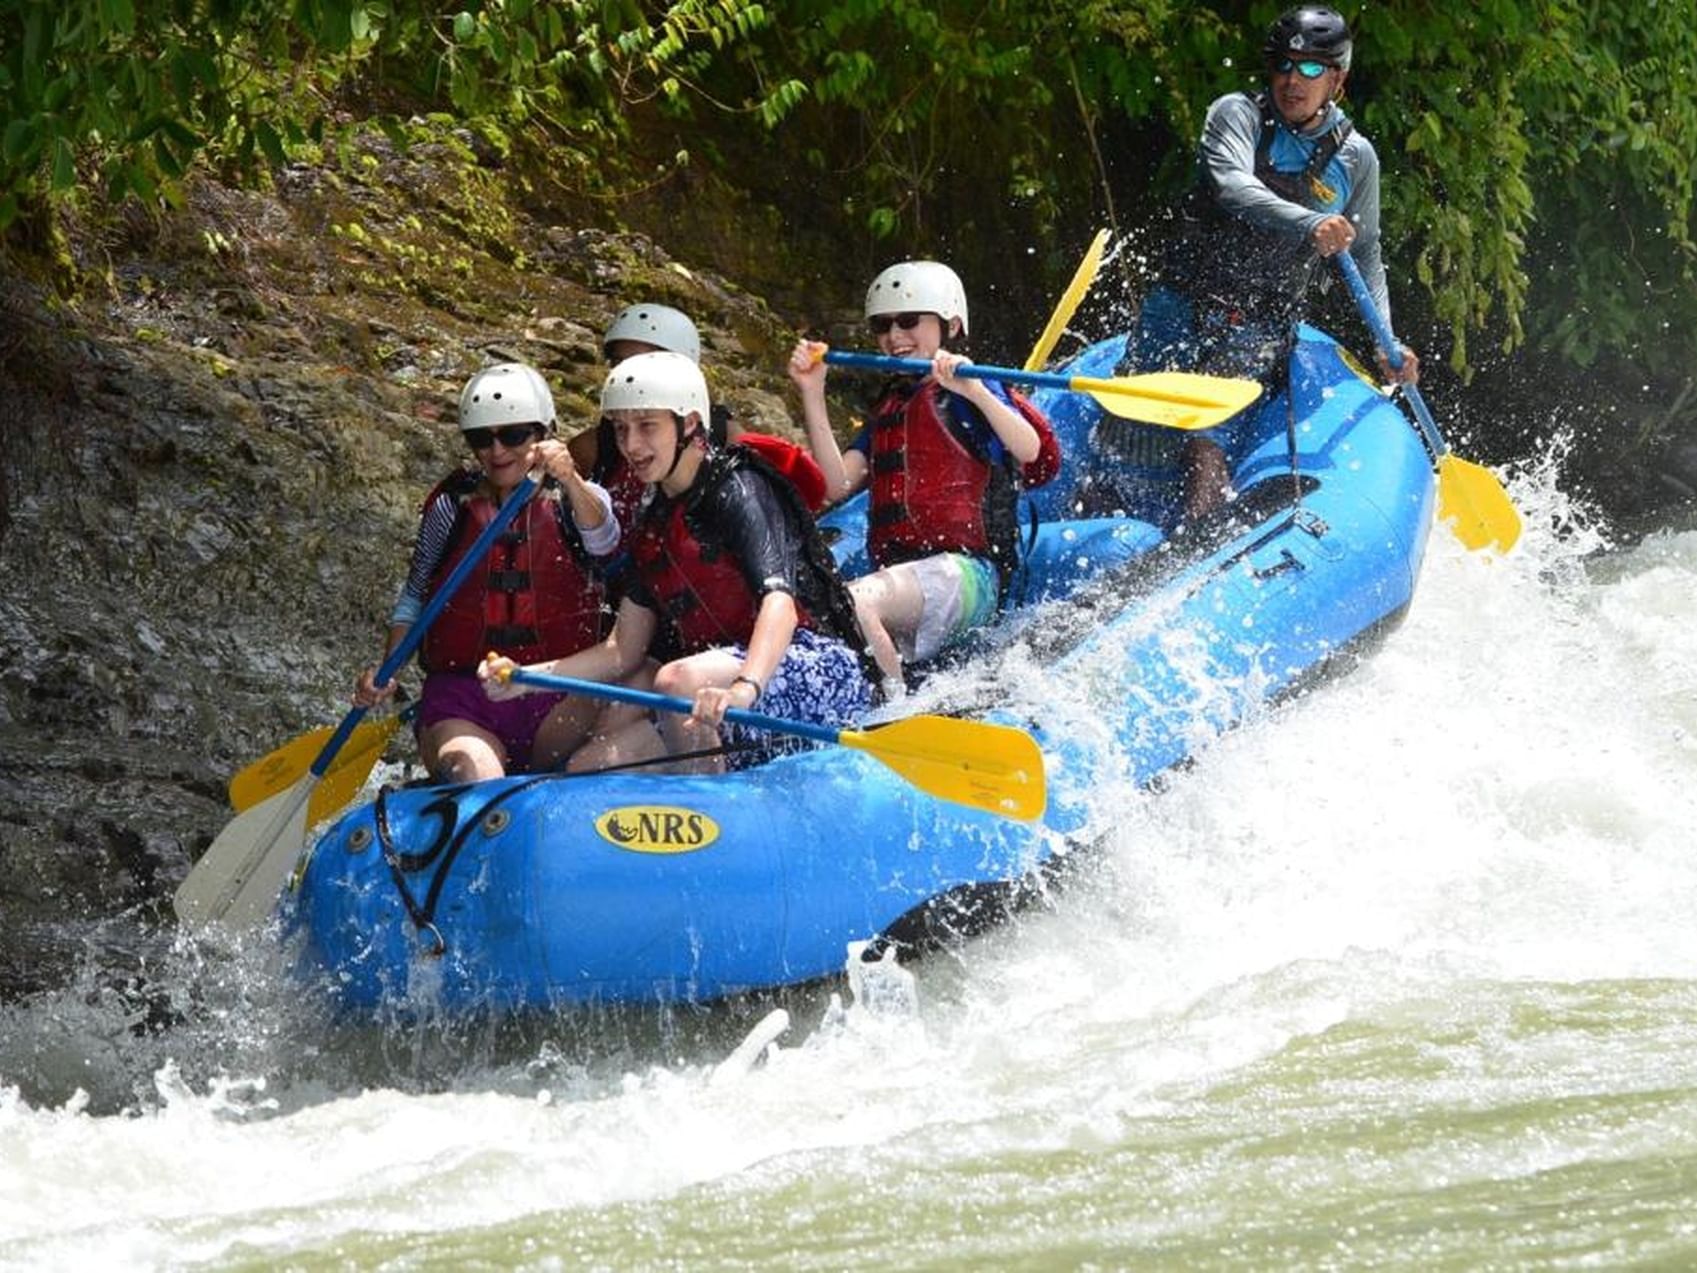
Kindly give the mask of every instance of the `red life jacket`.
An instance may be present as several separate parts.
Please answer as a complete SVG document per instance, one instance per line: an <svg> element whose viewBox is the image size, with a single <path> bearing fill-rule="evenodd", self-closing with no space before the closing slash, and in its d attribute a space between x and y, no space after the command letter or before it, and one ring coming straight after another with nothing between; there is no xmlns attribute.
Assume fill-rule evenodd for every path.
<svg viewBox="0 0 1697 1273"><path fill-rule="evenodd" d="M990 559L1004 578L1014 568L1017 543L1016 490L1012 460L999 462L972 448L946 420L939 407L944 391L928 376L909 393L893 390L876 406L871 423L869 553L879 567L945 552L958 552Z"/></svg>
<svg viewBox="0 0 1697 1273"><path fill-rule="evenodd" d="M637 478L621 454L615 453L614 462L608 466L606 476L596 479L608 492L612 507L621 529L621 543L627 540L631 527L635 526L647 485Z"/></svg>
<svg viewBox="0 0 1697 1273"><path fill-rule="evenodd" d="M558 491L551 483L531 500L467 577L425 634L420 659L428 671L471 671L490 649L524 663L563 657L588 647L604 635L605 612L602 586L589 569L582 546ZM431 593L437 589L497 513L498 503L480 491L477 475L463 474L447 479L431 495L446 491L458 501L458 513L447 549L431 580Z"/></svg>
<svg viewBox="0 0 1697 1273"><path fill-rule="evenodd" d="M752 635L760 603L734 557L721 546L698 538L686 516L686 505L697 502L684 498L653 503L626 540L637 575L675 631L681 656L720 646L748 643ZM711 456L696 479L698 483L719 483L747 462L734 455L737 445ZM798 628L815 628L815 621L797 596Z"/></svg>
<svg viewBox="0 0 1697 1273"><path fill-rule="evenodd" d="M617 447L611 421L603 417L596 430L596 455L589 477L607 491L621 531L621 544L626 540L636 521L646 487L634 474Z"/></svg>

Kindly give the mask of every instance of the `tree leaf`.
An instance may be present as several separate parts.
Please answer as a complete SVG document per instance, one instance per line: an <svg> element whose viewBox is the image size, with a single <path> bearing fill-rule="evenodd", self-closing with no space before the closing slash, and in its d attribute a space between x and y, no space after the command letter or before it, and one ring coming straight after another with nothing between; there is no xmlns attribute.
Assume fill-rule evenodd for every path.
<svg viewBox="0 0 1697 1273"><path fill-rule="evenodd" d="M52 179L52 189L56 192L64 192L75 186L75 154L70 140L62 135L54 138L54 153Z"/></svg>

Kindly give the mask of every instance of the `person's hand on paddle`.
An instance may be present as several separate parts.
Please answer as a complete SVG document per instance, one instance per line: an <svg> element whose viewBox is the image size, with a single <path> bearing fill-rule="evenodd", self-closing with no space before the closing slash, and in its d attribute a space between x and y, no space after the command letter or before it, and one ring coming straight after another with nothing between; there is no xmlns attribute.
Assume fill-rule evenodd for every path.
<svg viewBox="0 0 1697 1273"><path fill-rule="evenodd" d="M984 392L982 380L964 378L958 375L958 369L971 363L971 358L940 348L932 358L933 373L942 388L961 397L972 397L974 391Z"/></svg>
<svg viewBox="0 0 1697 1273"><path fill-rule="evenodd" d="M528 687L510 679L512 672L521 670L521 665L510 658L490 651L476 671L486 694L493 701L503 701L517 698L532 692Z"/></svg>
<svg viewBox="0 0 1697 1273"><path fill-rule="evenodd" d="M377 685L375 679L378 667L374 665L363 670L357 679L352 701L358 707L371 708L393 697L397 688L396 682L391 681L381 686Z"/></svg>
<svg viewBox="0 0 1697 1273"><path fill-rule="evenodd" d="M698 690L693 700L691 719L701 724L717 728L722 722L727 710L734 707L746 709L751 708L758 697L758 692L754 684L747 678L740 678L727 687L708 685Z"/></svg>
<svg viewBox="0 0 1697 1273"><path fill-rule="evenodd" d="M1345 216L1334 214L1324 218L1314 229L1312 238L1316 251L1323 257L1330 257L1348 249L1356 236L1355 226Z"/></svg>
<svg viewBox="0 0 1697 1273"><path fill-rule="evenodd" d="M576 474L576 465L568 445L554 437L535 442L531 454L531 475L539 479L544 475L551 476L564 485Z"/></svg>
<svg viewBox="0 0 1697 1273"><path fill-rule="evenodd" d="M788 375L803 393L811 389L822 393L827 375L827 368L823 356L828 347L824 342L814 341L803 338L798 341L792 350L787 366Z"/></svg>
<svg viewBox="0 0 1697 1273"><path fill-rule="evenodd" d="M1419 379L1419 359L1415 351L1399 342L1402 356L1401 367L1393 369L1383 351L1378 352L1377 359L1381 377L1386 383L1413 385L1417 384Z"/></svg>

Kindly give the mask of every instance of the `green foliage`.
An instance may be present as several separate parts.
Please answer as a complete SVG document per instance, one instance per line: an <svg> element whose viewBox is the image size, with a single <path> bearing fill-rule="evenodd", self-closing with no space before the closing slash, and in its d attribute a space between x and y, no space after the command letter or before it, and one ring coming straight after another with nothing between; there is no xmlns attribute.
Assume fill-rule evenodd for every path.
<svg viewBox="0 0 1697 1273"><path fill-rule="evenodd" d="M1087 199L1098 171L1089 157L1093 132L1107 113L1201 119L1196 96L1177 87L1195 77L1193 55L1217 67L1219 21L1162 0L1135 6L1104 0L1062 6L974 0L787 0L772 7L781 16L761 43L768 62L811 85L807 101L785 102L790 124L813 135L808 150L821 157L830 145L833 162L854 179L844 203L876 237L936 234L940 211L969 185L984 197L1028 205L1036 229L1052 225L1063 198ZM1055 146L1062 138L1075 144L1077 162L1070 165Z"/></svg>
<svg viewBox="0 0 1697 1273"><path fill-rule="evenodd" d="M1697 35L1688 12L1675 5L1598 6L1579 0L1545 0L1531 5L1497 1L1475 11L1376 5L1360 26L1364 54L1396 69L1362 120L1386 154L1387 228L1393 244L1410 244L1420 277L1452 334L1452 363L1468 368L1467 332L1490 327L1510 349L1528 332L1566 358L1586 366L1606 351L1657 368L1690 355L1690 340L1668 340L1670 322L1687 334L1697 328L1692 182L1697 175Z"/></svg>
<svg viewBox="0 0 1697 1273"><path fill-rule="evenodd" d="M172 201L197 160L252 177L319 143L347 155L347 131L373 121L403 142L408 114L444 110L502 154L522 136L593 182L628 148L633 118L679 132L656 149L740 165L732 182L872 239L898 239L918 250L948 245L986 262L1068 237L1122 208L1170 200L1190 176L1190 143L1213 96L1260 80L1259 42L1278 0L1069 0L461 0L441 8L415 0L0 0L0 227L97 179L111 196ZM1530 338L1580 364L1608 355L1668 366L1697 352L1697 26L1686 3L1596 4L1591 0L1480 0L1465 6L1389 0L1343 6L1357 29L1357 68L1347 105L1382 156L1386 240L1398 283L1414 274L1452 338L1451 363L1466 370L1479 333L1506 349Z"/></svg>
<svg viewBox="0 0 1697 1273"><path fill-rule="evenodd" d="M1530 325L1541 342L1583 366L1605 353L1625 353L1651 370L1688 373L1697 333L1697 229L1693 206L1697 167L1697 25L1688 6L1656 2L1615 8L1575 2L1549 5L1546 53L1525 75L1520 96L1539 123L1533 178L1539 193L1538 222L1531 246L1544 271Z"/></svg>
<svg viewBox="0 0 1697 1273"><path fill-rule="evenodd" d="M1697 258L1692 211L1697 157L1697 27L1688 4L1597 5L1589 0L1482 0L1465 6L1392 0L1344 7L1356 30L1358 99L1345 103L1378 147L1384 171L1384 228L1395 274L1423 282L1431 312L1450 330L1452 365L1471 371L1470 335L1483 332L1505 351L1532 337L1582 365L1606 353L1668 367L1697 353ZM1181 141L1156 154L1117 156L1103 143L1116 136L1194 138L1213 96L1260 80L1260 38L1280 5L1104 0L1038 6L1013 0L784 0L759 44L767 65L812 83L807 100L789 105L785 127L809 132L797 155L853 179L845 203L871 233L925 244L947 235L939 223L963 203L980 219L989 200L1027 207L1032 232L1048 231L1060 209L1093 202L1106 209L1148 185L1170 200L1189 177L1190 147Z"/></svg>
<svg viewBox="0 0 1697 1273"><path fill-rule="evenodd" d="M463 9L445 12L420 0L0 0L0 97L5 125L0 137L0 230L23 210L73 195L78 184L98 174L109 197L177 202L182 180L199 156L208 156L238 177L283 164L303 145L329 140L343 146L350 131L366 122L344 107L400 90L409 107L450 104L465 123L502 130L535 121L562 137L617 137L630 104L654 97L677 99L719 52L750 37L767 21L764 7L752 0L682 0L661 4L621 0L467 0ZM781 83L774 95L793 104L799 89Z"/></svg>

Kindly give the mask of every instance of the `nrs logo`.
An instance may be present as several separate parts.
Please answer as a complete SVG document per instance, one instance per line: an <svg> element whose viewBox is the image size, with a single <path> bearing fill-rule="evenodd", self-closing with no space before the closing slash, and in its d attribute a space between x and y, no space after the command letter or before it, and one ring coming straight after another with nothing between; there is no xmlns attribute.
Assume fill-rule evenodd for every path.
<svg viewBox="0 0 1697 1273"><path fill-rule="evenodd" d="M671 806L626 806L611 810L597 818L594 825L600 836L620 848L636 852L664 854L687 853L707 847L719 837L719 826L710 816L689 809Z"/></svg>

